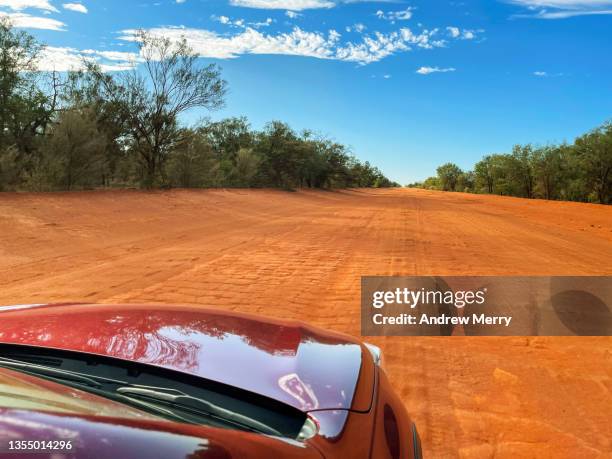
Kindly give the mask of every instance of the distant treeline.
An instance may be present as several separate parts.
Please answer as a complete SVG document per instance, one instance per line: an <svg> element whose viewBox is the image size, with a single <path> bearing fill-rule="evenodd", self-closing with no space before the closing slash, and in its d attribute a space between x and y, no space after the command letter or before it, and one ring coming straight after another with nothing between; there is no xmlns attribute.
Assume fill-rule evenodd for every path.
<svg viewBox="0 0 612 459"><path fill-rule="evenodd" d="M539 147L528 145L516 145L510 154L494 154L486 156L474 166L474 171L464 171L455 164L447 163L437 168L437 176L428 178L424 182L414 183L408 186L448 191L495 194L528 198L539 198L553 200L563 200L612 204L612 123L607 123L576 139L573 144L552 145Z"/></svg>
<svg viewBox="0 0 612 459"><path fill-rule="evenodd" d="M379 169L356 159L346 146L308 131L297 133L281 121L270 122L262 131L254 131L245 118L232 118L216 122L206 121L195 127L184 127L179 121L185 112L195 108L213 110L223 105L227 88L217 65L200 66L200 61L184 41L178 43L141 33L139 37L139 65L134 69L109 74L91 60L83 60L84 71L63 73L37 71L37 61L43 48L29 33L15 29L5 18L0 23L0 190L71 190L104 187L269 187L290 188L380 187L399 186L385 177Z"/></svg>

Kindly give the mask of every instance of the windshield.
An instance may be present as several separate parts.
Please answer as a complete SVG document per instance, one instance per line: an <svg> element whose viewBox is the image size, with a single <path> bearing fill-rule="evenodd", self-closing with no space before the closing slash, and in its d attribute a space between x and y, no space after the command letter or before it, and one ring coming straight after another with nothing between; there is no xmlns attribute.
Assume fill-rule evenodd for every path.
<svg viewBox="0 0 612 459"><path fill-rule="evenodd" d="M289 406L247 391L182 373L133 362L87 354L12 345L0 345L0 367L50 380L113 400L162 418L178 422L242 430L301 440L304 427L309 425L305 414Z"/></svg>

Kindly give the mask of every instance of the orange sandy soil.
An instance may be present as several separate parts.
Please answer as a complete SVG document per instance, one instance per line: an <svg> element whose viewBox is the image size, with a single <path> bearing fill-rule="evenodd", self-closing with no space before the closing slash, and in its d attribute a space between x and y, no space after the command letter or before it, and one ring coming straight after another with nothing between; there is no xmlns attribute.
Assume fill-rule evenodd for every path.
<svg viewBox="0 0 612 459"><path fill-rule="evenodd" d="M188 303L299 320L360 336L360 275L612 275L612 207L399 189L395 190L311 191L290 192L233 190L156 192L120 191L46 194L0 194L0 304L67 301L162 303ZM383 348L389 377L419 426L427 457L504 458L529 457L612 458L612 338L514 338L510 337L370 338Z"/></svg>

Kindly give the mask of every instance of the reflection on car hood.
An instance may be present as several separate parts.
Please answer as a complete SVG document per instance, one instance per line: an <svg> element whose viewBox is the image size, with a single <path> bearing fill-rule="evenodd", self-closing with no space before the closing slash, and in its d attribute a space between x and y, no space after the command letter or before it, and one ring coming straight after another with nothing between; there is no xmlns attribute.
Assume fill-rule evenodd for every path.
<svg viewBox="0 0 612 459"><path fill-rule="evenodd" d="M191 374L251 391L291 405L303 411L322 409L349 409L354 395L362 360L362 348L358 342L342 335L315 329L296 322L287 322L193 307L164 306L72 304L68 305L44 305L0 307L0 342L45 347L96 354L154 365Z"/></svg>

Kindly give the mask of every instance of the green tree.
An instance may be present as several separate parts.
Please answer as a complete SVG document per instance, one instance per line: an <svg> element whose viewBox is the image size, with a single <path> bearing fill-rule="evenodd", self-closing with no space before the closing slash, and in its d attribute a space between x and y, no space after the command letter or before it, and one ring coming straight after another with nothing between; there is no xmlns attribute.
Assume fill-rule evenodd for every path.
<svg viewBox="0 0 612 459"><path fill-rule="evenodd" d="M495 192L496 168L494 157L490 155L486 155L483 159L476 163L474 167L475 181L477 187L485 190L485 192L491 194Z"/></svg>
<svg viewBox="0 0 612 459"><path fill-rule="evenodd" d="M121 111L132 151L138 154L143 166L143 183L145 187L151 187L163 181L164 166L173 149L183 141L185 130L178 126L178 116L191 109L202 108L213 110L223 106L226 89L226 83L221 77L219 68L213 64L203 67L198 64L199 60L198 56L187 44L185 39L177 42L142 31L137 36L142 64L133 71L113 75L104 73L99 66L89 63L88 69L97 80L103 98L109 101Z"/></svg>
<svg viewBox="0 0 612 459"><path fill-rule="evenodd" d="M533 148L531 145L520 146L522 145L515 145L511 155L508 159L509 173L506 177L515 181L522 190L522 196L528 198L533 198L534 180L534 176L532 160Z"/></svg>
<svg viewBox="0 0 612 459"><path fill-rule="evenodd" d="M612 203L612 124L608 123L594 130L576 140L575 145L576 153L579 159L579 163L584 175L585 180L595 197L597 201L603 204Z"/></svg>
<svg viewBox="0 0 612 459"><path fill-rule="evenodd" d="M466 172L462 172L459 176L457 180L457 185L456 187L457 191L466 192L473 192L475 185L475 174L471 170Z"/></svg>
<svg viewBox="0 0 612 459"><path fill-rule="evenodd" d="M172 151L167 166L167 170L169 183L173 186L188 188L193 188L218 186L219 182L224 180L219 180L219 163L215 156L213 149L208 143L206 138L199 129L185 134L186 139Z"/></svg>
<svg viewBox="0 0 612 459"><path fill-rule="evenodd" d="M48 187L52 189L71 190L77 188L83 188L102 185L100 179L103 175L102 171L107 167L105 160L106 137L98 129L95 114L88 109L80 110L75 109L61 113L56 122L50 130L41 148L40 160L37 164L40 169L38 173L40 178L45 176Z"/></svg>
<svg viewBox="0 0 612 459"><path fill-rule="evenodd" d="M35 148L36 137L45 132L55 113L59 92L62 85L56 72L50 75L37 71L37 60L43 47L33 36L24 31L15 30L9 19L0 17L0 148L6 148L12 145L16 146L18 154L17 161L27 167Z"/></svg>
<svg viewBox="0 0 612 459"><path fill-rule="evenodd" d="M447 163L437 168L437 174L443 191L456 191L459 178L463 172L456 164L451 163Z"/></svg>
<svg viewBox="0 0 612 459"><path fill-rule="evenodd" d="M219 159L227 159L234 161L241 148L252 148L254 141L254 136L249 123L245 117L234 117L215 122L210 122L204 125L201 130L208 143L212 148Z"/></svg>
<svg viewBox="0 0 612 459"><path fill-rule="evenodd" d="M12 147L7 147L0 149L0 191L4 191L13 190L19 187L21 180L21 172L18 161L19 157L19 153L13 145Z"/></svg>
<svg viewBox="0 0 612 459"><path fill-rule="evenodd" d="M233 181L236 186L245 187L250 187L254 185L254 180L259 170L259 166L261 161L259 157L254 153L252 149L241 148L236 155L234 172L233 173Z"/></svg>
<svg viewBox="0 0 612 459"><path fill-rule="evenodd" d="M428 177L422 184L422 185L424 189L435 190L441 190L442 186L438 177Z"/></svg>
<svg viewBox="0 0 612 459"><path fill-rule="evenodd" d="M294 131L285 123L278 121L273 121L266 126L263 132L259 133L256 148L256 152L262 159L262 169L269 183L281 188L288 188L294 185L294 179L296 175L296 147L298 143L298 138Z"/></svg>
<svg viewBox="0 0 612 459"><path fill-rule="evenodd" d="M562 152L564 147L556 147L548 146L533 150L532 159L534 178L536 184L536 188L541 196L546 199L556 199L560 196L560 191L564 186L564 169Z"/></svg>

